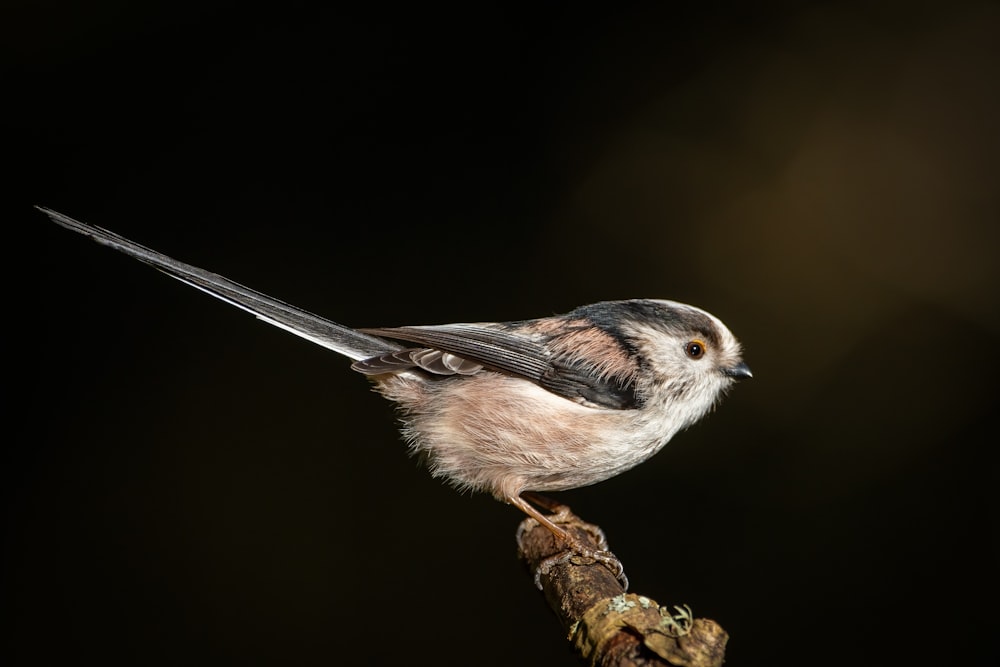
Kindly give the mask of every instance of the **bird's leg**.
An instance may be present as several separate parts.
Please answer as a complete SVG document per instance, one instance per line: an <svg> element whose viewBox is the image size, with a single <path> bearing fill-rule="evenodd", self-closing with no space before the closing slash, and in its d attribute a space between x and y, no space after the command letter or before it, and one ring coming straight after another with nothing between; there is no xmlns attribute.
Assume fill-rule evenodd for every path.
<svg viewBox="0 0 1000 667"><path fill-rule="evenodd" d="M547 511L549 515L545 518L558 529L558 524L570 523L580 527L590 534L601 550L608 551L608 545L606 537L602 529L595 525L583 521L572 512L569 506L550 497L534 492L527 491L522 493L520 497L526 504L530 503ZM563 539L567 539L554 530L548 523L542 523L552 532ZM569 540L575 540L570 534ZM534 519L538 520L536 516L531 515ZM567 531L563 530L563 532L569 535Z"/></svg>
<svg viewBox="0 0 1000 667"><path fill-rule="evenodd" d="M533 492L525 492L520 495L508 498L508 502L521 510L539 524L545 527L558 539L566 544L567 550L545 559L539 565L535 573L535 585L541 590L541 577L557 565L572 561L577 556L605 565L619 580L627 591L628 581L621 563L608 548L607 540L602 530L597 526L583 522L571 512L568 506ZM588 545L559 525L560 523L577 525L592 535L599 548L595 549ZM528 500L553 513L547 516L538 511ZM523 537L523 531L518 531L518 543Z"/></svg>

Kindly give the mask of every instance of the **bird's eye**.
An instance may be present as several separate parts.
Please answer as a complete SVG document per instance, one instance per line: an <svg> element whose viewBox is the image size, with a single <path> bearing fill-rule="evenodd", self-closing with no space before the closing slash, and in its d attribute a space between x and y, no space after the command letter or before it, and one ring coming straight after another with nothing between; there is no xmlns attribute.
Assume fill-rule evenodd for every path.
<svg viewBox="0 0 1000 667"><path fill-rule="evenodd" d="M695 339L687 343L685 349L688 356L693 359L698 359L704 356L705 350L705 344L700 340Z"/></svg>

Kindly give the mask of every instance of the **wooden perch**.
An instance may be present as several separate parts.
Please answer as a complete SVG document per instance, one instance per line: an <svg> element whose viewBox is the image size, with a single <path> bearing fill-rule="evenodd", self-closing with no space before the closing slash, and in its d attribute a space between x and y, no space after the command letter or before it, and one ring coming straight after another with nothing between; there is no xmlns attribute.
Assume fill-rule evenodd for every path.
<svg viewBox="0 0 1000 667"><path fill-rule="evenodd" d="M677 667L717 667L722 666L728 635L714 620L693 617L687 606L663 607L647 597L626 592L621 582L605 565L576 557L539 569L541 564L564 551L564 544L534 519L526 518L518 529L519 556L540 586L549 605L557 615L576 651L585 664L604 667L672 666ZM600 531L569 512L570 523L559 523L594 549L601 548L596 538Z"/></svg>

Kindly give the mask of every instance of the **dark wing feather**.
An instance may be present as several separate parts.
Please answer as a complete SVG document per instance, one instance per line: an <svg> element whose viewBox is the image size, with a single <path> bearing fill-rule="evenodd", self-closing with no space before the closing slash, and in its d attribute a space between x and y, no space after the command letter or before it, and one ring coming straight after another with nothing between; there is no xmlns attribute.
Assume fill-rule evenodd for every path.
<svg viewBox="0 0 1000 667"><path fill-rule="evenodd" d="M490 369L523 377L536 383L555 394L571 400L613 409L625 409L637 407L640 402L637 397L634 377L606 372L576 356L557 353L561 342L554 337L541 335L531 336L507 325L487 324L451 324L447 325L368 329L361 329L365 333L386 338L405 341L450 353L469 361L478 363ZM363 368L367 361L354 364L354 369L372 374L382 371L391 372L395 362L407 353L420 352L415 350L396 354L385 366L375 360L371 360L371 368Z"/></svg>
<svg viewBox="0 0 1000 667"><path fill-rule="evenodd" d="M539 383L550 368L550 354L544 345L533 341L528 337L483 324L450 324L445 325L366 329L360 331L372 335L410 342L451 353L468 360L478 362L489 368L518 375Z"/></svg>
<svg viewBox="0 0 1000 667"><path fill-rule="evenodd" d="M540 381L541 385L553 393L575 400L613 409L627 409L640 407L641 403L637 395L634 382L622 383L616 382L614 378L600 378L590 369L575 367L562 367L554 366L551 372Z"/></svg>
<svg viewBox="0 0 1000 667"><path fill-rule="evenodd" d="M356 361L350 366L353 370L366 375L400 374L414 368L419 368L435 375L449 376L454 375L474 375L483 369L483 365L442 350L429 348L409 348L387 354Z"/></svg>

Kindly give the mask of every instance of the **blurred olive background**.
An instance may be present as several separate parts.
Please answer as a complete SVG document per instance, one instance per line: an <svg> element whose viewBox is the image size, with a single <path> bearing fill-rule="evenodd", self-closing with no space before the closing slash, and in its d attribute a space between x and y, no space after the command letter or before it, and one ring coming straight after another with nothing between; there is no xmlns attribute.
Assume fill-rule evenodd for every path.
<svg viewBox="0 0 1000 667"><path fill-rule="evenodd" d="M657 4L637 7L475 5L447 12L418 7L340 10L298 4L15 2L1 21L9 214L6 219L7 380L2 599L5 665L34 665L68 657L110 664L345 664L345 654L370 663L575 665L556 622L514 557L517 512L486 497L459 495L418 468L397 436L392 408L339 358L49 223L29 206L50 206L344 323L365 326L529 318L608 298L659 297L694 303L720 316L743 341L756 378L735 388L718 410L640 468L600 485L559 496L606 529L638 592L718 620L731 634L728 665L997 664L995 444L1000 216L1000 7L992 3Z"/></svg>

